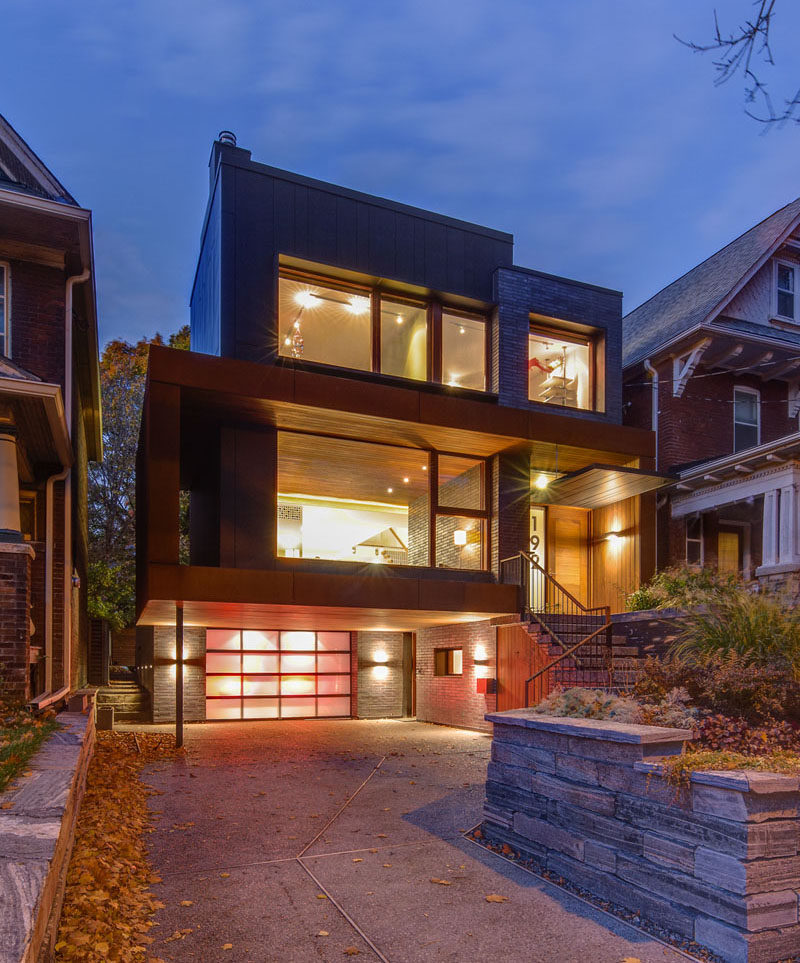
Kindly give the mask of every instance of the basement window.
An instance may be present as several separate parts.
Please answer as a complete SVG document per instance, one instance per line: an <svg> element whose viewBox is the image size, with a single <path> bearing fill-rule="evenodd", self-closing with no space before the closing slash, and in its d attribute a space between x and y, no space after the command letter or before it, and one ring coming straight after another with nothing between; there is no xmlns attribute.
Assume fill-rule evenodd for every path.
<svg viewBox="0 0 800 963"><path fill-rule="evenodd" d="M462 675L463 671L463 652L462 648L452 648L448 649L439 649L434 651L434 676L443 676Z"/></svg>

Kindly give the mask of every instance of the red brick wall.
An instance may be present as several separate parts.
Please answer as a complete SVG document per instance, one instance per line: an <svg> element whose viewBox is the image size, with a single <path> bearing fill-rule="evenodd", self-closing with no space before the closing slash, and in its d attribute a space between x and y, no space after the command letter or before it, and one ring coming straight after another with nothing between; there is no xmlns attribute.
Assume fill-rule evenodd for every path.
<svg viewBox="0 0 800 963"><path fill-rule="evenodd" d="M11 282L12 360L47 382L64 384L64 339L65 271L22 261L9 261Z"/></svg>
<svg viewBox="0 0 800 963"><path fill-rule="evenodd" d="M514 621L514 616L507 619L440 626L418 631L416 649L416 715L418 720L488 731L492 728L484 719L484 714L496 710L496 694L478 694L476 680L475 649L478 644L484 645L488 658L488 675L496 678L496 645L494 625L504 621ZM459 647L463 649L463 674L459 676L434 676L434 653L436 648Z"/></svg>
<svg viewBox="0 0 800 963"><path fill-rule="evenodd" d="M15 700L23 701L30 697L28 682L31 554L26 545L8 546L0 546L0 695Z"/></svg>
<svg viewBox="0 0 800 963"><path fill-rule="evenodd" d="M765 443L798 430L798 420L788 418L788 389L786 383L775 381L762 382L756 375L712 374L700 366L687 384L680 398L674 397L672 391L672 360L656 365L660 380L658 396L659 415L658 464L660 470L669 471L676 466L733 453L733 393L736 386L754 388L761 393L761 442ZM625 422L631 425L650 427L652 396L650 387L643 384L650 379L643 376L626 388Z"/></svg>

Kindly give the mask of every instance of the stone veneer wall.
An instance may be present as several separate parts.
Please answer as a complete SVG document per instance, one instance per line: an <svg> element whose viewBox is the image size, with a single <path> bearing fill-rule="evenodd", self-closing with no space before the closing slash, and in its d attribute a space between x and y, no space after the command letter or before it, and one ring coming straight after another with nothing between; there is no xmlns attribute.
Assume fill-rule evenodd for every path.
<svg viewBox="0 0 800 963"><path fill-rule="evenodd" d="M486 716L495 728L487 777L484 830L489 839L506 843L540 862L542 866L598 897L639 912L642 917L711 949L729 963L774 963L800 953L798 901L800 894L800 778L768 773L693 773L690 788L679 797L666 785L654 758L681 752L689 731L537 716L528 709Z"/></svg>
<svg viewBox="0 0 800 963"><path fill-rule="evenodd" d="M353 632L357 654L356 714L360 718L394 718L403 716L403 632ZM384 653L389 657L385 663L376 663L374 653Z"/></svg>

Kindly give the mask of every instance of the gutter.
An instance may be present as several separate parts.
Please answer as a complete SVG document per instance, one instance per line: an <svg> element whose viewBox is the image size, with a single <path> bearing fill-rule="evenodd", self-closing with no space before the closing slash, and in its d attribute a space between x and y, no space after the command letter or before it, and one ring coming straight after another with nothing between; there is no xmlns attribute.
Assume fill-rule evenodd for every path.
<svg viewBox="0 0 800 963"><path fill-rule="evenodd" d="M659 376L657 370L652 364L648 357L643 363L645 370L651 379L651 392L652 396L651 407L651 427L655 434L655 471L658 472L659 449L658 441L659 433Z"/></svg>

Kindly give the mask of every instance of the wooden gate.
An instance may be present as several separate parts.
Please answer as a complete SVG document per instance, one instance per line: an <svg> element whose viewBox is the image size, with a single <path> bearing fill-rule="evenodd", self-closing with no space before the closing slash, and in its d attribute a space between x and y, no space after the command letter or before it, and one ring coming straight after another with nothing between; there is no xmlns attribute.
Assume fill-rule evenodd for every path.
<svg viewBox="0 0 800 963"><path fill-rule="evenodd" d="M541 645L532 637L524 626L517 624L497 626L497 711L526 707L526 680L548 664L548 658ZM530 694L530 704L535 705L548 695L551 687L550 674L546 673L533 684Z"/></svg>

